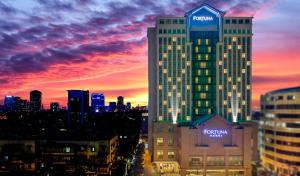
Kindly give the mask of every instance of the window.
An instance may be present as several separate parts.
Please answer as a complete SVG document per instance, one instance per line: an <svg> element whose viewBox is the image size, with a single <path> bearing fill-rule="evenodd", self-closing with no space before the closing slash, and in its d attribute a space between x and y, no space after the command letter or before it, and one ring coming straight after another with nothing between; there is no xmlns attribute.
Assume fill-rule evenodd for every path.
<svg viewBox="0 0 300 176"><path fill-rule="evenodd" d="M226 24L230 24L230 20L227 19L225 22Z"/></svg>
<svg viewBox="0 0 300 176"><path fill-rule="evenodd" d="M248 20L247 18L245 21L245 24L249 24L250 22L249 18Z"/></svg>
<svg viewBox="0 0 300 176"><path fill-rule="evenodd" d="M228 161L229 159L229 165L234 166L239 166L243 165L243 157L241 156L229 156Z"/></svg>
<svg viewBox="0 0 300 176"><path fill-rule="evenodd" d="M233 19L232 22L233 24L237 24L237 20L235 19Z"/></svg>
<svg viewBox="0 0 300 176"><path fill-rule="evenodd" d="M175 153L173 152L168 152L168 158L170 159L174 159L175 157Z"/></svg>
<svg viewBox="0 0 300 176"><path fill-rule="evenodd" d="M212 166L223 166L225 163L224 156L208 156L207 159L207 165Z"/></svg>
<svg viewBox="0 0 300 176"><path fill-rule="evenodd" d="M243 20L241 18L239 21L239 24L243 24Z"/></svg>
<svg viewBox="0 0 300 176"><path fill-rule="evenodd" d="M179 22L179 24L184 24L184 19L180 19Z"/></svg>
<svg viewBox="0 0 300 176"><path fill-rule="evenodd" d="M158 151L157 152L157 158L159 159L163 159L163 152L164 151L160 150Z"/></svg>
<svg viewBox="0 0 300 176"><path fill-rule="evenodd" d="M156 142L158 146L162 146L163 144L163 138L157 138L157 141Z"/></svg>
<svg viewBox="0 0 300 176"><path fill-rule="evenodd" d="M287 100L295 100L296 98L296 96L294 95L288 95L287 98Z"/></svg>
<svg viewBox="0 0 300 176"><path fill-rule="evenodd" d="M159 22L159 24L164 24L164 20L162 19L160 19Z"/></svg>
<svg viewBox="0 0 300 176"><path fill-rule="evenodd" d="M191 157L189 161L190 161L190 165L192 166L196 166L201 165L203 164L203 160L202 157Z"/></svg>

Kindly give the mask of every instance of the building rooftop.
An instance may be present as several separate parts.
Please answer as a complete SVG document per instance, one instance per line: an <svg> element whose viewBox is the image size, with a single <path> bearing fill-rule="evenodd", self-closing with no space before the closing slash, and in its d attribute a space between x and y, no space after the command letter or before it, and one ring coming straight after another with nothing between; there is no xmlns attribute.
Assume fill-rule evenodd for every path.
<svg viewBox="0 0 300 176"><path fill-rule="evenodd" d="M294 87L282 89L275 90L267 93L268 94L274 94L281 93L296 92L300 92L300 86L296 87Z"/></svg>

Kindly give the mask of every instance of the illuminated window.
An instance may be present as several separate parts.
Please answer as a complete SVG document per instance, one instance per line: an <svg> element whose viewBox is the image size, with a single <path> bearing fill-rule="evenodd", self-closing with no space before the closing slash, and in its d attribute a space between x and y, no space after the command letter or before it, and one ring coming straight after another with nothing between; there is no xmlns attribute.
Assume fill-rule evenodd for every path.
<svg viewBox="0 0 300 176"><path fill-rule="evenodd" d="M175 42L176 42L176 37L172 37L172 41Z"/></svg>
<svg viewBox="0 0 300 176"><path fill-rule="evenodd" d="M237 97L241 97L241 93L239 92L238 91Z"/></svg>
<svg viewBox="0 0 300 176"><path fill-rule="evenodd" d="M232 80L232 78L230 77L228 77L228 81L231 82Z"/></svg>
<svg viewBox="0 0 300 176"><path fill-rule="evenodd" d="M222 61L219 61L219 65L222 65Z"/></svg>
<svg viewBox="0 0 300 176"><path fill-rule="evenodd" d="M178 109L177 112L180 113L181 113L181 109Z"/></svg>
<svg viewBox="0 0 300 176"><path fill-rule="evenodd" d="M239 83L241 81L241 77L238 77L237 80Z"/></svg>
<svg viewBox="0 0 300 176"><path fill-rule="evenodd" d="M201 102L199 101L197 101L198 108L199 107L201 106Z"/></svg>
<svg viewBox="0 0 300 176"><path fill-rule="evenodd" d="M224 69L224 73L226 74L227 73L227 69Z"/></svg>
<svg viewBox="0 0 300 176"><path fill-rule="evenodd" d="M190 90L190 85L187 85L187 90Z"/></svg>
<svg viewBox="0 0 300 176"><path fill-rule="evenodd" d="M198 77L195 77L195 82L198 83Z"/></svg>
<svg viewBox="0 0 300 176"><path fill-rule="evenodd" d="M184 101L182 101L182 105L185 106L186 104L186 102Z"/></svg>
<svg viewBox="0 0 300 176"><path fill-rule="evenodd" d="M198 53L198 49L199 50L197 45L195 48L195 52Z"/></svg>
<svg viewBox="0 0 300 176"><path fill-rule="evenodd" d="M209 45L209 39L205 39L206 46L207 45Z"/></svg>
<svg viewBox="0 0 300 176"><path fill-rule="evenodd" d="M232 89L233 87L233 90L236 90L237 86L235 85L233 85Z"/></svg>
<svg viewBox="0 0 300 176"><path fill-rule="evenodd" d="M172 80L172 78L170 77L168 77L168 82L171 82Z"/></svg>
<svg viewBox="0 0 300 176"><path fill-rule="evenodd" d="M159 65L161 66L162 65L162 61L159 61Z"/></svg>
<svg viewBox="0 0 300 176"><path fill-rule="evenodd" d="M219 90L220 90L224 87L222 85L219 85Z"/></svg>
<svg viewBox="0 0 300 176"><path fill-rule="evenodd" d="M167 69L163 69L163 73L167 73Z"/></svg>
<svg viewBox="0 0 300 176"><path fill-rule="evenodd" d="M207 101L205 103L207 108L209 106L209 102Z"/></svg>
<svg viewBox="0 0 300 176"><path fill-rule="evenodd" d="M164 105L167 105L167 101L165 99L163 102Z"/></svg>
<svg viewBox="0 0 300 176"><path fill-rule="evenodd" d="M179 44L177 47L177 50L181 50L181 46Z"/></svg>
<svg viewBox="0 0 300 176"><path fill-rule="evenodd" d="M158 151L157 152L157 158L159 159L163 159L163 152L164 151L160 150Z"/></svg>
<svg viewBox="0 0 300 176"><path fill-rule="evenodd" d="M177 94L177 97L181 97L181 93L179 91Z"/></svg>
<svg viewBox="0 0 300 176"><path fill-rule="evenodd" d="M182 53L182 58L185 58L186 56L186 54L184 53Z"/></svg>
<svg viewBox="0 0 300 176"><path fill-rule="evenodd" d="M201 68L206 68L206 62L201 62L200 65Z"/></svg>
<svg viewBox="0 0 300 176"><path fill-rule="evenodd" d="M224 105L227 105L227 100L224 100Z"/></svg>
<svg viewBox="0 0 300 176"><path fill-rule="evenodd" d="M228 92L228 96L231 97L232 95L232 93L230 92Z"/></svg>
<svg viewBox="0 0 300 176"><path fill-rule="evenodd" d="M242 58L246 58L246 54L244 53L242 53Z"/></svg>
<svg viewBox="0 0 300 176"><path fill-rule="evenodd" d="M244 69L242 69L242 73L246 73L246 70Z"/></svg>
<svg viewBox="0 0 300 176"><path fill-rule="evenodd" d="M224 58L227 58L228 57L228 53L224 53Z"/></svg>
<svg viewBox="0 0 300 176"><path fill-rule="evenodd" d="M228 49L232 49L232 45L228 45Z"/></svg>
<svg viewBox="0 0 300 176"><path fill-rule="evenodd" d="M232 41L235 42L237 41L237 37L232 37Z"/></svg>
<svg viewBox="0 0 300 176"><path fill-rule="evenodd" d="M242 105L246 105L246 101L244 99L242 102Z"/></svg>
<svg viewBox="0 0 300 176"><path fill-rule="evenodd" d="M167 54L165 52L163 55L163 58L167 58Z"/></svg>
<svg viewBox="0 0 300 176"><path fill-rule="evenodd" d="M162 85L159 85L159 89L161 90L162 89Z"/></svg>
<svg viewBox="0 0 300 176"><path fill-rule="evenodd" d="M200 93L200 98L202 99L206 99L206 93Z"/></svg>
<svg viewBox="0 0 300 176"><path fill-rule="evenodd" d="M168 112L171 113L172 111L171 107L170 109L169 107Z"/></svg>
<svg viewBox="0 0 300 176"><path fill-rule="evenodd" d="M207 61L209 57L207 53L205 56L205 57Z"/></svg>
<svg viewBox="0 0 300 176"><path fill-rule="evenodd" d="M191 120L191 116L187 116L186 119L186 120L190 121Z"/></svg>
<svg viewBox="0 0 300 176"><path fill-rule="evenodd" d="M171 92L168 92L168 96L171 96Z"/></svg>
<svg viewBox="0 0 300 176"><path fill-rule="evenodd" d="M171 146L174 144L174 141L171 137L168 141L168 145Z"/></svg>
<svg viewBox="0 0 300 176"><path fill-rule="evenodd" d="M177 77L177 81L180 82L181 82L181 77Z"/></svg>
<svg viewBox="0 0 300 176"><path fill-rule="evenodd" d="M246 116L246 120L249 121L251 120L251 116Z"/></svg>
<svg viewBox="0 0 300 176"><path fill-rule="evenodd" d="M163 145L164 140L162 139L164 138L157 138L156 143L156 144L160 146Z"/></svg>
<svg viewBox="0 0 300 176"><path fill-rule="evenodd" d="M208 47L208 51L210 54L211 50L211 47Z"/></svg>
<svg viewBox="0 0 300 176"><path fill-rule="evenodd" d="M174 159L175 157L175 153L173 152L168 152L168 158L170 159Z"/></svg>
<svg viewBox="0 0 300 176"><path fill-rule="evenodd" d="M240 45L239 44L237 48L239 49L242 49L242 46Z"/></svg>
<svg viewBox="0 0 300 176"><path fill-rule="evenodd" d="M207 84L205 87L206 91L208 91L209 87ZM212 78L209 78L209 82L211 82L210 79Z"/></svg>
<svg viewBox="0 0 300 176"><path fill-rule="evenodd" d="M251 64L251 62L249 61L247 61L247 65L250 66Z"/></svg>
<svg viewBox="0 0 300 176"><path fill-rule="evenodd" d="M185 74L186 72L186 70L184 69L182 69L182 73Z"/></svg>
<svg viewBox="0 0 300 176"><path fill-rule="evenodd" d="M196 107L195 112L195 114L198 114L198 109Z"/></svg>
<svg viewBox="0 0 300 176"><path fill-rule="evenodd" d="M201 76L199 75L201 75L201 70L197 70L197 75Z"/></svg>
<svg viewBox="0 0 300 176"><path fill-rule="evenodd" d="M197 88L198 91L201 91L201 85L198 85Z"/></svg>
<svg viewBox="0 0 300 176"><path fill-rule="evenodd" d="M170 45L168 45L168 50L171 50L172 48L172 46Z"/></svg>
<svg viewBox="0 0 300 176"><path fill-rule="evenodd" d="M238 113L241 113L241 109L239 107L238 109Z"/></svg>
<svg viewBox="0 0 300 176"><path fill-rule="evenodd" d="M206 75L209 75L209 71L207 69L206 71Z"/></svg>
<svg viewBox="0 0 300 176"><path fill-rule="evenodd" d="M161 116L159 116L159 121L163 121L163 117Z"/></svg>
<svg viewBox="0 0 300 176"><path fill-rule="evenodd" d="M190 66L190 61L187 61L187 66Z"/></svg>
<svg viewBox="0 0 300 176"><path fill-rule="evenodd" d="M248 91L251 87L250 85L247 85L247 86Z"/></svg>
<svg viewBox="0 0 300 176"><path fill-rule="evenodd" d="M176 89L176 85L173 85L172 88L174 91Z"/></svg>
<svg viewBox="0 0 300 176"><path fill-rule="evenodd" d="M201 45L201 39L198 39L198 45Z"/></svg>

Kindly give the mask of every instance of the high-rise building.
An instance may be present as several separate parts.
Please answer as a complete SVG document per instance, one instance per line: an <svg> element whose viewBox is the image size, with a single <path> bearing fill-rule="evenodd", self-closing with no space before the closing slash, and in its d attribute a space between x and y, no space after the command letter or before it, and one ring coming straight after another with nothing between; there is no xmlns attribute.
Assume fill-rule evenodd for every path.
<svg viewBox="0 0 300 176"><path fill-rule="evenodd" d="M21 99L20 98L19 105L19 111L22 112L29 112L29 102L27 100Z"/></svg>
<svg viewBox="0 0 300 176"><path fill-rule="evenodd" d="M195 174L195 167L181 164L189 161L192 155L201 155L201 169L196 169L196 173L208 174L213 168L208 167L211 160L220 161L225 158L224 145L244 145L234 140L229 140L232 136L225 140L225 136L218 142L204 142L200 139L182 138L188 133L196 133L198 130L183 130L184 126L199 129L198 134L191 134L189 136L206 135L202 128L205 120L224 118L228 122L220 126L213 126L209 128L224 129L245 128L236 126L235 122L240 122L251 119L251 81L252 17L234 17L224 16L225 13L206 4L204 4L179 17L161 16L157 17L155 27L148 28L148 65L149 87L149 147L153 162L159 163L159 168L175 169L178 164L182 166L181 174L190 173ZM220 151L218 159L217 153L209 155L199 149L192 149L194 145L201 145L201 143ZM249 175L249 170L251 158L248 158L240 170L243 175ZM245 151L241 154L236 150L232 150L231 155L235 154L241 157L248 157L252 151ZM191 148L185 148L194 152L184 155L183 147L177 147L181 143ZM217 172L221 175L225 169L228 174L228 165L224 163ZM255 130L251 130L251 135L244 136L242 140L247 141L256 138L252 135ZM162 141L170 140L170 145L160 145ZM189 169L194 171L189 173Z"/></svg>
<svg viewBox="0 0 300 176"><path fill-rule="evenodd" d="M124 97L120 96L118 96L117 99L117 109L120 110L124 110L125 109L124 102Z"/></svg>
<svg viewBox="0 0 300 176"><path fill-rule="evenodd" d="M53 112L59 112L60 108L59 103L57 102L51 102L50 105L50 111Z"/></svg>
<svg viewBox="0 0 300 176"><path fill-rule="evenodd" d="M98 112L103 111L105 108L105 98L104 94L94 93L92 93L91 97L91 101L92 111L97 113Z"/></svg>
<svg viewBox="0 0 300 176"><path fill-rule="evenodd" d="M14 96L7 95L9 96L5 96L4 101L4 107L6 111L13 111L15 105Z"/></svg>
<svg viewBox="0 0 300 176"><path fill-rule="evenodd" d="M177 123L184 122L189 122L193 118L197 119L204 115L211 114L218 114L231 121L236 122L240 120L250 120L251 116L251 78L252 22L252 17L224 17L224 13L207 5L204 5L186 13L184 17L157 17L155 28L148 28L148 33L149 99L150 103L149 105L150 115L156 118L155 120Z"/></svg>
<svg viewBox="0 0 300 176"><path fill-rule="evenodd" d="M109 102L109 109L108 107L109 111L114 112L116 110L117 106L116 102Z"/></svg>
<svg viewBox="0 0 300 176"><path fill-rule="evenodd" d="M126 109L129 110L131 109L131 102L127 102L126 105Z"/></svg>
<svg viewBox="0 0 300 176"><path fill-rule="evenodd" d="M278 176L300 175L300 87L293 87L291 88L282 89L269 92L262 96L261 97L261 109L262 115L260 122L260 152L263 166L268 170L274 171Z"/></svg>
<svg viewBox="0 0 300 176"><path fill-rule="evenodd" d="M34 90L30 92L30 112L38 112L42 110L42 94L41 92L37 90Z"/></svg>
<svg viewBox="0 0 300 176"><path fill-rule="evenodd" d="M82 125L85 121L88 115L89 105L89 91L79 90L68 90L68 121L69 125L77 125L81 124Z"/></svg>

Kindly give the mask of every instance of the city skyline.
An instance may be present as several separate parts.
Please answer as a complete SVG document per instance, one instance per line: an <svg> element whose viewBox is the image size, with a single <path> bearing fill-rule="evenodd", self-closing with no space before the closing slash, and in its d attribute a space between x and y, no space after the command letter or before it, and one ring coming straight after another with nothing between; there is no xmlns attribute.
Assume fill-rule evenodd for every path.
<svg viewBox="0 0 300 176"><path fill-rule="evenodd" d="M179 14L183 15L185 11L196 5L205 1L187 1L183 5L179 2L155 4L150 1L137 1L132 3L124 2L117 5L109 1L102 4L91 1L80 1L68 2L55 1L49 2L41 0L39 1L30 1L25 4L20 1L4 1L0 3L0 10L2 15L0 25L2 31L0 57L1 55L0 70L0 104L3 104L4 95L14 95L29 100L29 92L36 89L43 92L43 104L49 106L50 102L58 102L63 106L67 105L67 89L83 89L88 90L92 93L101 91L108 98L106 102L115 101L115 97L122 95L135 106L147 104L148 95L147 76L147 50L146 27L154 25L155 17L159 15L169 14L174 15ZM270 90L299 85L300 81L299 63L296 59L300 54L297 44L300 34L297 30L300 26L300 22L292 19L300 6L298 1L238 1L227 1L223 3L218 1L206 1L222 10L227 11L226 15L244 16L248 15L254 16L253 23L253 86L252 90L254 110L259 107L259 96ZM6 21L7 17L12 20Z"/></svg>

